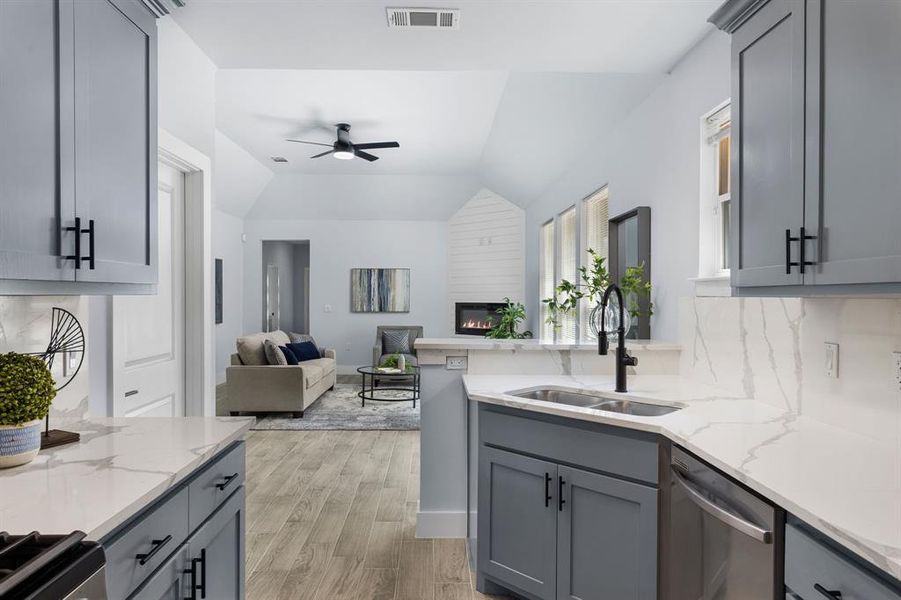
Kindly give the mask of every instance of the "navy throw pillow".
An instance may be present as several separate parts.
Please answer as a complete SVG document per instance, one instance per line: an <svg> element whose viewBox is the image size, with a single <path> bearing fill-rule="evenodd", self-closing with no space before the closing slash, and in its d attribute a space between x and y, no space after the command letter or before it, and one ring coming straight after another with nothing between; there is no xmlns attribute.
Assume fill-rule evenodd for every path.
<svg viewBox="0 0 901 600"><path fill-rule="evenodd" d="M286 359L288 365L298 365L299 362L297 358L291 350L291 349L286 346L280 346L280 350L281 349Z"/></svg>
<svg viewBox="0 0 901 600"><path fill-rule="evenodd" d="M306 341L308 342L292 343L287 344L287 348L293 353L298 362L302 362L315 359L321 358L319 351L315 344L312 342Z"/></svg>

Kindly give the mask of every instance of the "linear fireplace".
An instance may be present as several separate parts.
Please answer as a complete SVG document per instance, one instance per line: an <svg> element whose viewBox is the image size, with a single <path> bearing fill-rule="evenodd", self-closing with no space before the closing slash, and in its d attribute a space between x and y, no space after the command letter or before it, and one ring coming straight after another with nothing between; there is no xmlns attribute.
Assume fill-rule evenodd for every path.
<svg viewBox="0 0 901 600"><path fill-rule="evenodd" d="M455 304L455 333L463 335L475 335L484 336L494 325L498 321L499 317L496 312L499 309L504 307L505 303L461 303L459 302Z"/></svg>

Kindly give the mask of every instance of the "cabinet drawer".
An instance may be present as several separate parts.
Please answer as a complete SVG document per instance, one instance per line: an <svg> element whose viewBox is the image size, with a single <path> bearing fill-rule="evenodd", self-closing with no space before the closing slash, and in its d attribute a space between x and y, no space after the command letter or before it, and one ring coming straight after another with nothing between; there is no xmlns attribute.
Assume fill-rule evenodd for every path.
<svg viewBox="0 0 901 600"><path fill-rule="evenodd" d="M785 545L785 574L786 586L799 597L805 600L827 600L829 596L815 588L817 584L824 589L839 592L841 600L901 600L901 589L892 589L872 575L836 552L816 540L794 525L788 524L786 528Z"/></svg>
<svg viewBox="0 0 901 600"><path fill-rule="evenodd" d="M482 405L479 415L479 429L481 442L492 445L539 456L551 460L654 484L659 480L659 456L658 443L651 437L643 438L640 433L609 430L602 425L586 424L576 421L571 424L533 418L523 411L516 411L523 415L487 408Z"/></svg>
<svg viewBox="0 0 901 600"><path fill-rule="evenodd" d="M193 531L198 527L238 488L245 482L245 449L244 442L239 442L211 461L209 465L189 483L190 503L189 530Z"/></svg>
<svg viewBox="0 0 901 600"><path fill-rule="evenodd" d="M176 493L160 503L139 519L110 543L105 545L106 557L106 576L109 598L114 599L125 598L162 564L188 537L188 508L189 498L187 489L183 488ZM137 555L148 555L142 565Z"/></svg>

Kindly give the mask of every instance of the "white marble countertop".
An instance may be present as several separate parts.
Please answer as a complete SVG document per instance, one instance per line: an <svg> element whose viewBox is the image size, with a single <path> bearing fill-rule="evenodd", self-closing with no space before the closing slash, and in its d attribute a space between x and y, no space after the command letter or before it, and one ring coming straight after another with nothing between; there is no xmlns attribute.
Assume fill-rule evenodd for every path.
<svg viewBox="0 0 901 600"><path fill-rule="evenodd" d="M556 350L580 350L597 352L598 348L596 343L557 343L536 339L492 339L475 336L462 336L443 338L419 338L415 340L415 349L420 350ZM656 340L627 340L627 347L634 350L646 350L677 351L682 348L677 344Z"/></svg>
<svg viewBox="0 0 901 600"><path fill-rule="evenodd" d="M35 530L48 534L60 534L78 530L84 531L89 539L98 540L134 515L234 441L242 439L253 423L254 418L146 418L95 418L65 423L54 422L55 427L81 433L81 442L43 451L30 464L0 471L0 530L18 534Z"/></svg>
<svg viewBox="0 0 901 600"><path fill-rule="evenodd" d="M884 443L757 401L721 395L715 388L676 376L630 376L628 395L614 393L612 376L466 375L463 380L471 400L658 433L686 448L779 505L892 576L901 579L901 447ZM659 417L637 417L514 397L506 393L538 386L557 386L577 390L603 391L613 397L627 396L636 400L682 405L684 409Z"/></svg>

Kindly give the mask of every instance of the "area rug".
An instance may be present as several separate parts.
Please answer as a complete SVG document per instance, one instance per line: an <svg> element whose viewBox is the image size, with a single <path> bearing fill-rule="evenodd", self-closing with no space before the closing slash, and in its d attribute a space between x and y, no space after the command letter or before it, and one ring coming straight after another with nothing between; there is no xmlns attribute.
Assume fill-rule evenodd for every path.
<svg viewBox="0 0 901 600"><path fill-rule="evenodd" d="M303 418L293 418L286 413L257 414L257 422L252 429L259 430L420 430L420 404L418 400L414 409L411 401L373 402L368 400L365 407L361 407L361 402L357 394L360 390L359 384L338 383L333 391L328 391L309 407L305 411ZM404 398L410 394L404 392L384 391L376 390L376 396L387 398Z"/></svg>

